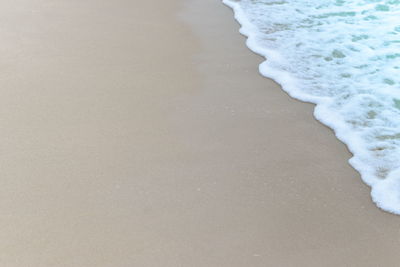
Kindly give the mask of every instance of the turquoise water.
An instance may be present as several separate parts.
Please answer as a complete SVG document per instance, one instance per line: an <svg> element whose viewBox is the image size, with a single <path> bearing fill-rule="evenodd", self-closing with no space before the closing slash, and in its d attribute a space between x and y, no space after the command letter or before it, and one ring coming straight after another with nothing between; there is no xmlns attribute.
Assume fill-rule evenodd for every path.
<svg viewBox="0 0 400 267"><path fill-rule="evenodd" d="M400 0L378 1L374 0L258 0L223 0L234 9L236 18L242 25L241 32L249 37L247 43L252 50L266 57L266 61L259 66L262 74L275 80L293 97L316 104L315 117L325 124L333 128L338 138L347 144L354 156L349 163L359 171L363 179L372 189L372 198L379 207L391 212L400 214Z"/></svg>

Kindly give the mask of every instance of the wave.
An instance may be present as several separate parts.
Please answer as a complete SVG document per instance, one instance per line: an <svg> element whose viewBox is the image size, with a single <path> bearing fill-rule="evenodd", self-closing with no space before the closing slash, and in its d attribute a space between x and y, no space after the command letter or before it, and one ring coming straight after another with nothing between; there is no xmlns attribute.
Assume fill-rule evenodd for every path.
<svg viewBox="0 0 400 267"><path fill-rule="evenodd" d="M289 95L299 100L316 104L314 115L319 121L333 129L337 138L346 144L353 155L349 162L361 175L364 182L370 186L372 199L380 208L396 214L400 214L400 44L400 26L398 18L400 17L400 0L377 1L373 0L314 0L223 0L223 2L234 10L236 20L241 24L240 32L248 38L246 42L250 49L266 58L259 68L261 74L278 82Z"/></svg>

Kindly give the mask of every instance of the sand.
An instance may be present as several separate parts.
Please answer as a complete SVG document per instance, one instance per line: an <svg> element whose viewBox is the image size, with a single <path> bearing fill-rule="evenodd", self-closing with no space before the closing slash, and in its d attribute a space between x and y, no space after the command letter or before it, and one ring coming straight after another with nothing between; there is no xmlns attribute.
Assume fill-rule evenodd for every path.
<svg viewBox="0 0 400 267"><path fill-rule="evenodd" d="M103 0L72 1L68 0L0 1L1 32L0 75L0 192L0 266L14 267L71 266L121 267L152 266L172 267L181 266L233 267L238 266L397 266L400 259L400 217L380 211L370 200L369 190L346 161L351 155L330 130L312 119L312 105L292 100L273 82L260 76L256 68L262 59L248 50L229 9L216 0L155 1Z"/></svg>

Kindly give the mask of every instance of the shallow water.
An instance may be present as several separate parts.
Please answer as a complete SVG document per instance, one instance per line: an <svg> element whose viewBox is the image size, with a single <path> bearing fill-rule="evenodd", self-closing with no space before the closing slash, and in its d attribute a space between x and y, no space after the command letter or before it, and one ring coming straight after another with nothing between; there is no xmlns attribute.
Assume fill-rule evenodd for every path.
<svg viewBox="0 0 400 267"><path fill-rule="evenodd" d="M364 181L372 187L372 196L375 203L384 210L400 214L400 0L348 0L223 0L234 9L236 18L242 25L241 32L249 37L247 44L254 51L266 57L266 61L260 65L260 73L277 81L292 97L317 104L314 117L334 129L338 138L347 144L354 156L350 161L353 167L359 171Z"/></svg>

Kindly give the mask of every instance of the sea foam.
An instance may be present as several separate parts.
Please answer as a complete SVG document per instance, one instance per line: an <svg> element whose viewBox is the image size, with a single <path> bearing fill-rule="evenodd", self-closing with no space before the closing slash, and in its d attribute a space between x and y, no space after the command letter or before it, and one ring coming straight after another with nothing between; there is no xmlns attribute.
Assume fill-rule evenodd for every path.
<svg viewBox="0 0 400 267"><path fill-rule="evenodd" d="M316 104L314 115L320 121L334 130L337 137L346 144L354 156L348 162L361 173L362 178L372 189L371 193L373 200L380 208L393 213L400 214L400 0L235 0L223 0L224 3L234 9L236 18L241 25L241 33L248 37L247 44L249 48L268 59L260 65L260 72L265 76L271 78L280 83L285 91L294 98Z"/></svg>

